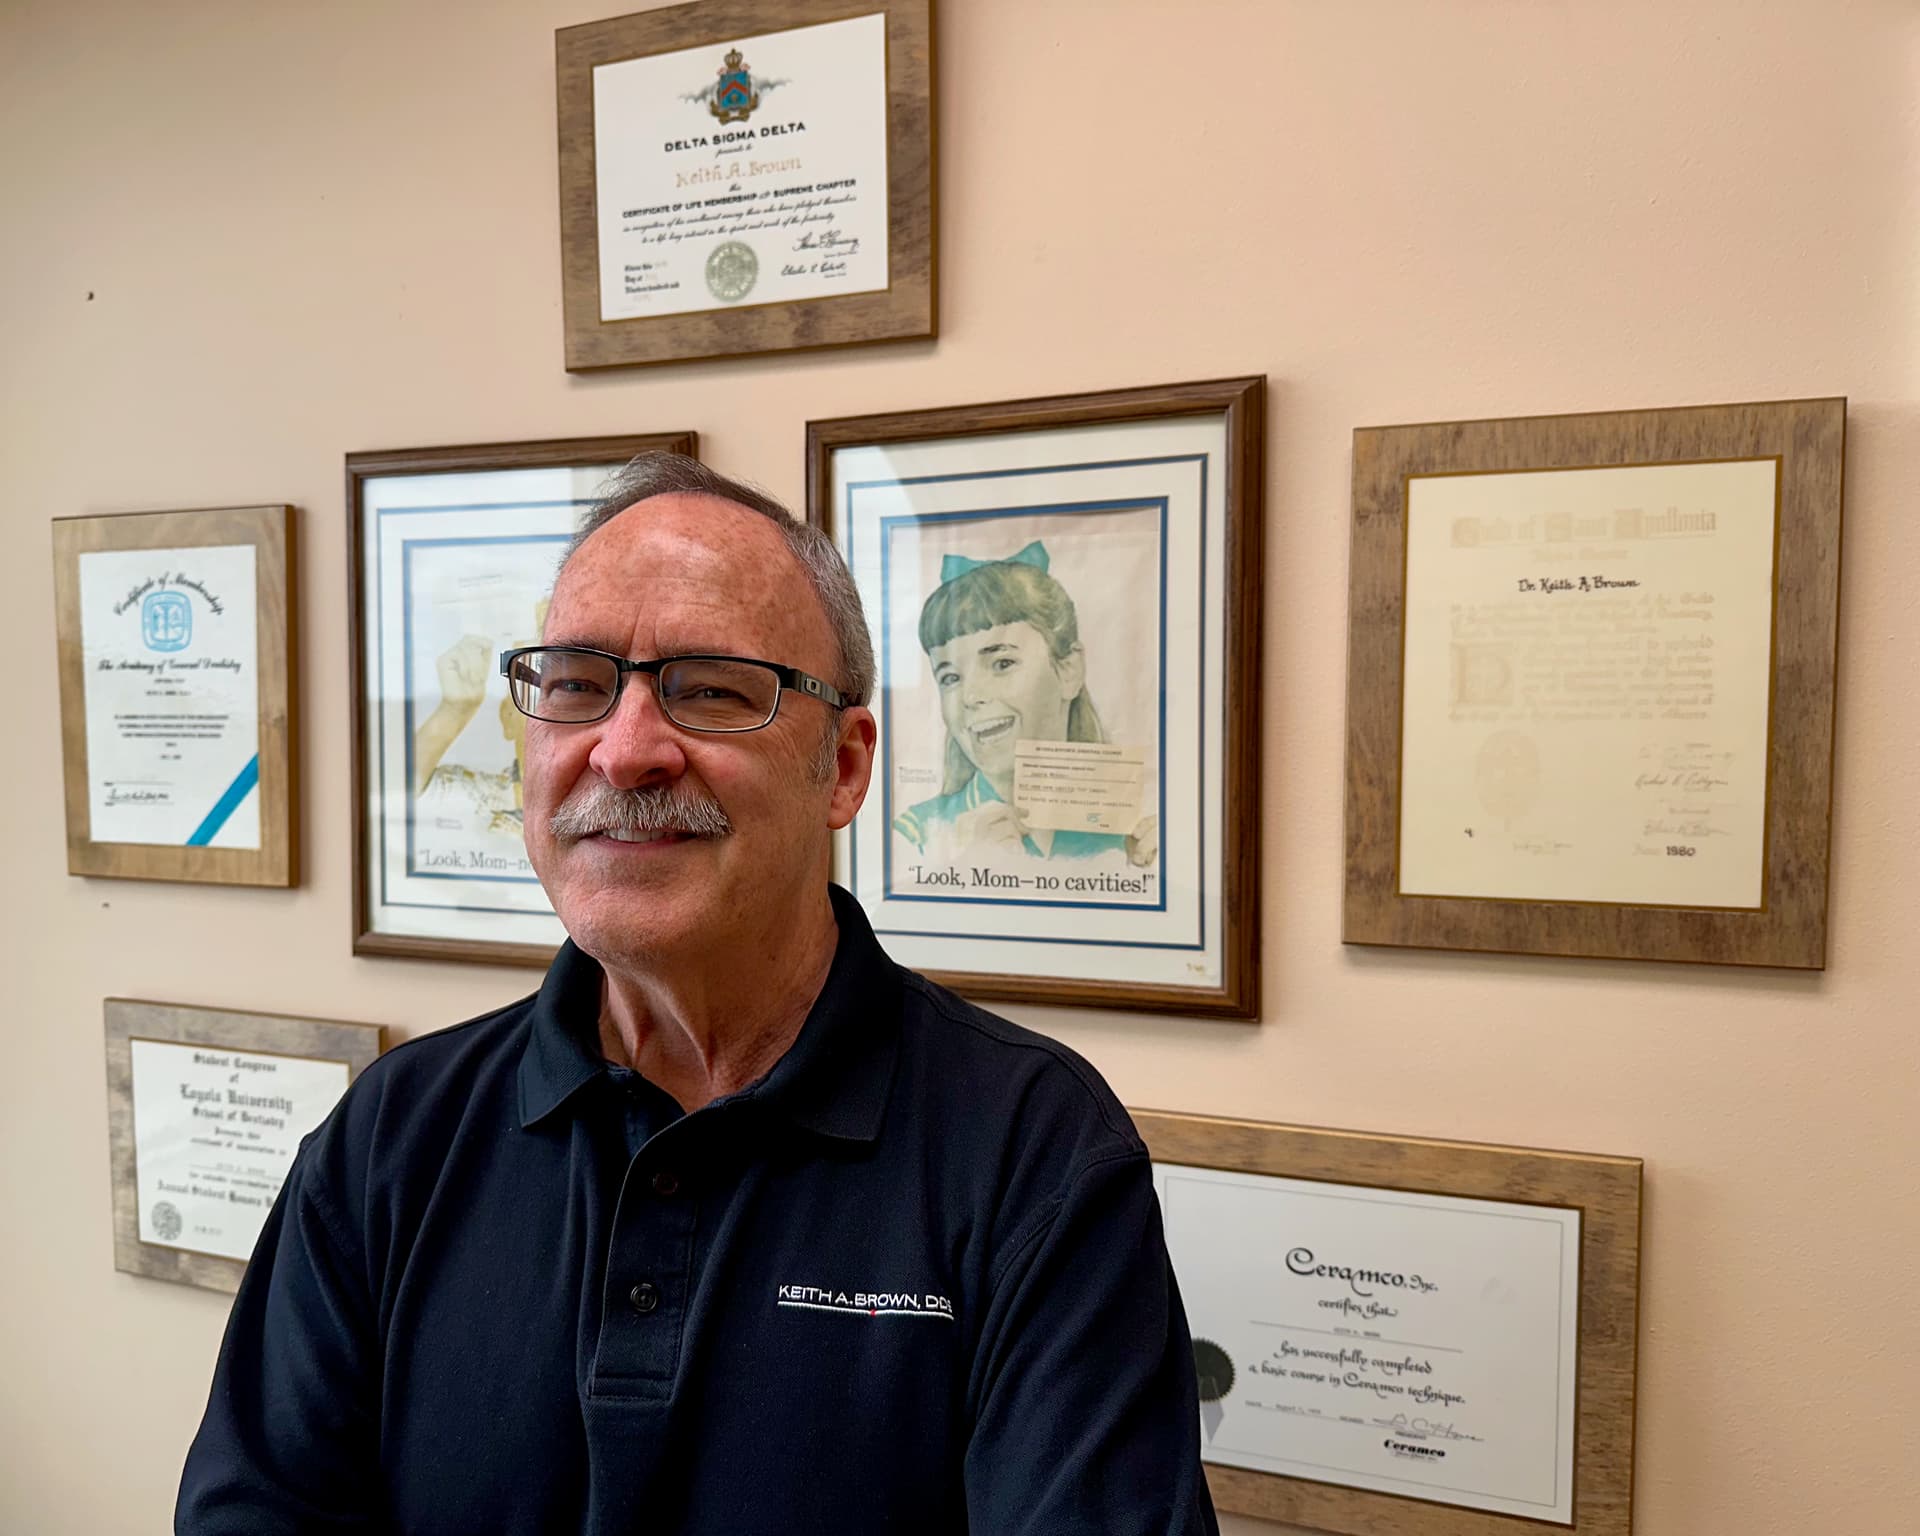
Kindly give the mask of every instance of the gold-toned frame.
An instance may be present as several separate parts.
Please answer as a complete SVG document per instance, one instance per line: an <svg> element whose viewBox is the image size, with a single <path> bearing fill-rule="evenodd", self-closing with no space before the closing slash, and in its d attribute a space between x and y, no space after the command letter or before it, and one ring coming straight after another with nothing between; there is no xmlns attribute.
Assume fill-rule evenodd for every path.
<svg viewBox="0 0 1920 1536"><path fill-rule="evenodd" d="M566 368L570 371L933 337L937 329L932 0L705 0L561 29L555 32L561 243ZM592 70L597 66L769 32L871 15L878 10L886 15L888 252L889 285L873 292L608 321L601 319Z"/></svg>
<svg viewBox="0 0 1920 1536"><path fill-rule="evenodd" d="M1570 1531L1575 1536L1628 1536L1631 1531L1642 1176L1640 1159L1384 1135L1132 1109L1134 1121L1154 1161L1375 1189L1578 1209L1581 1214L1573 1511L1572 1526L1217 1464L1205 1468L1218 1509L1354 1536L1541 1536L1550 1531Z"/></svg>
<svg viewBox="0 0 1920 1536"><path fill-rule="evenodd" d="M1354 432L1347 725L1344 942L1356 944L1820 969L1825 955L1846 406L1844 397L1370 428ZM1779 463L1762 900L1757 910L1603 902L1404 895L1398 890L1408 481L1414 477L1770 459Z"/></svg>
<svg viewBox="0 0 1920 1536"><path fill-rule="evenodd" d="M237 1290L247 1263L223 1256L146 1243L139 1236L131 1045L134 1039L344 1063L351 1081L386 1049L384 1027L287 1016L174 1005L109 997L104 1006L115 1268L122 1272L231 1293Z"/></svg>
<svg viewBox="0 0 1920 1536"><path fill-rule="evenodd" d="M368 591L366 482L389 476L471 473L622 464L643 453L666 452L698 458L698 433L688 431L357 452L345 456L348 590L349 674L353 691L349 727L352 802L354 807L352 950L354 954L446 960L544 968L553 960L554 947L451 936L424 937L391 933L376 928L370 890L375 864L371 849L377 823L371 807L381 787L366 763L373 729L365 714L367 678L380 659L368 655L367 615L377 609L380 594Z"/></svg>
<svg viewBox="0 0 1920 1536"><path fill-rule="evenodd" d="M290 505L248 507L85 516L53 519L55 599L69 874L90 876L289 888L298 882L295 515ZM260 816L260 848L246 849L100 842L92 838L79 571L81 554L99 551L240 545L254 545Z"/></svg>
<svg viewBox="0 0 1920 1536"><path fill-rule="evenodd" d="M812 421L807 424L807 519L840 540L844 535L833 518L833 458L840 449L1144 421L1195 415L1219 415L1223 428L1224 554L1223 627L1223 805L1233 808L1222 846L1222 976L1217 986L1083 980L1030 974L928 971L932 979L969 997L1171 1013L1231 1020L1259 1018L1260 675L1264 530L1265 379L1262 375Z"/></svg>

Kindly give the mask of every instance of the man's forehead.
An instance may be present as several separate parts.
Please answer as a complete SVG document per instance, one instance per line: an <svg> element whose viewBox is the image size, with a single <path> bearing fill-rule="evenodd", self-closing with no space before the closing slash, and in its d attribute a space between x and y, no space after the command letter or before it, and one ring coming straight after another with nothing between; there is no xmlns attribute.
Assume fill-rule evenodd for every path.
<svg viewBox="0 0 1920 1536"><path fill-rule="evenodd" d="M807 591L804 573L771 518L709 495L673 494L647 499L613 517L581 545L558 577L546 628L546 639L582 642L588 637L567 632L585 625L594 629L654 626L687 633L671 635L684 650L690 637L695 647L723 648L743 633L773 633L795 639L811 630L810 618L825 624L815 604L795 600L795 590Z"/></svg>

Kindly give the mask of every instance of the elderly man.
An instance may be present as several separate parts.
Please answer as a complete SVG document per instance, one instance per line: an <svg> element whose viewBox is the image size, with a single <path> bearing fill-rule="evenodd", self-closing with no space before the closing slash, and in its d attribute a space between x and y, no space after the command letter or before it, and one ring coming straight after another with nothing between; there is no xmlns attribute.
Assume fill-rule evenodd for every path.
<svg viewBox="0 0 1920 1536"><path fill-rule="evenodd" d="M856 593L831 543L764 497L686 459L637 459L568 551L540 643L501 659L526 724L525 819L527 851L570 936L536 995L467 1024L407 1041L366 1072L300 1153L236 1300L206 1415L185 1466L176 1529L191 1533L781 1533L1196 1533L1216 1529L1198 1459L1195 1372L1142 1147L1124 1111L1091 1068L1060 1046L968 1005L885 958L855 902L829 884L830 838L861 806L873 762L872 657Z"/></svg>

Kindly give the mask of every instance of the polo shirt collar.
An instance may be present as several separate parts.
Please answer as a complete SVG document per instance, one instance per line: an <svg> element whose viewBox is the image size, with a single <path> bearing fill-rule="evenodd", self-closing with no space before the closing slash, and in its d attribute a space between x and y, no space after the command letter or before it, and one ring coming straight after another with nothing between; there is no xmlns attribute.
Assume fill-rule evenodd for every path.
<svg viewBox="0 0 1920 1536"><path fill-rule="evenodd" d="M732 1097L822 1135L846 1141L871 1142L880 1133L897 1057L901 987L897 970L880 947L859 904L839 886L829 886L839 937L828 977L793 1045L764 1077ZM607 1066L597 1047L602 968L569 941L562 946L531 1006L530 1035L519 1066L520 1123L529 1127L559 1108Z"/></svg>

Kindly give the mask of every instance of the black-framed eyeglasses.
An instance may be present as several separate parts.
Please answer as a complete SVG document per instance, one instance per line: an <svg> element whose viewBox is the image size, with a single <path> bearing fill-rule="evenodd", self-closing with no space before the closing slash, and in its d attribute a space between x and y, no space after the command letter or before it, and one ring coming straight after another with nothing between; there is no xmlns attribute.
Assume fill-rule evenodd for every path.
<svg viewBox="0 0 1920 1536"><path fill-rule="evenodd" d="M640 672L652 676L662 711L678 727L701 732L741 732L762 729L775 718L783 692L790 690L814 697L837 709L845 707L845 699L834 686L798 669L766 661L722 655L689 655L637 661L589 648L570 646L535 646L509 650L500 654L500 671L508 679L510 699L525 716L550 723L593 723L612 713L627 675Z"/></svg>

